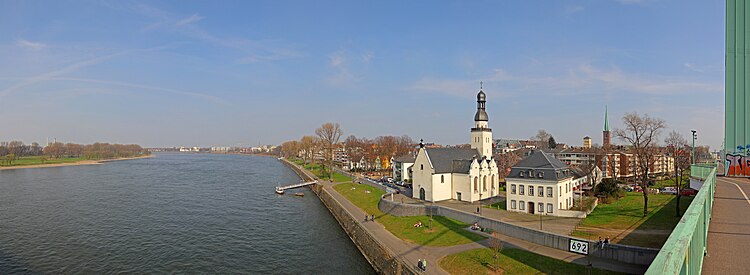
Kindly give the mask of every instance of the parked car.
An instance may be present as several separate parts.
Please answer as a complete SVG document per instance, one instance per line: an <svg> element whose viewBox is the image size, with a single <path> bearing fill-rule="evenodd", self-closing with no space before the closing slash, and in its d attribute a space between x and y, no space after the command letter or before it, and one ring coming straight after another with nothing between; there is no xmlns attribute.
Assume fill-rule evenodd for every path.
<svg viewBox="0 0 750 275"><path fill-rule="evenodd" d="M664 194L676 195L677 193L677 191L675 187L664 187L660 192Z"/></svg>
<svg viewBox="0 0 750 275"><path fill-rule="evenodd" d="M693 196L697 195L698 191L698 190L693 189L689 188L684 188L686 189L681 190L680 194L683 196Z"/></svg>

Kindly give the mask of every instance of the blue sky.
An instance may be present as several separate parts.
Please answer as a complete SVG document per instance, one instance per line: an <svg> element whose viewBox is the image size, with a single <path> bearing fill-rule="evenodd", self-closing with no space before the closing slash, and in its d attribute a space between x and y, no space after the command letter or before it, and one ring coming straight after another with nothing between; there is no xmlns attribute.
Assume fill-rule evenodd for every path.
<svg viewBox="0 0 750 275"><path fill-rule="evenodd" d="M606 1L142 1L0 1L0 139L44 142L47 137L82 143L101 141L141 144L147 146L223 146L275 144L307 134L326 121L339 122L346 133L360 136L403 135L443 144L468 143L480 80L488 97L487 109L495 138L527 138L544 128L559 141L580 146L585 135L600 143L604 108L609 105L611 127L618 128L622 114L635 111L665 119L670 128L689 136L691 127L699 132L698 142L718 149L723 137L724 42L725 4L721 0L699 1L637 0Z"/></svg>

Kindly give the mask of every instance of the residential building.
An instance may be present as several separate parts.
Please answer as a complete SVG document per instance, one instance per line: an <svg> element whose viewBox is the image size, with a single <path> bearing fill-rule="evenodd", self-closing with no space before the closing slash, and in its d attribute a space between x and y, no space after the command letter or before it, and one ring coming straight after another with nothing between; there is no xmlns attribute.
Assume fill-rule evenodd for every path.
<svg viewBox="0 0 750 275"><path fill-rule="evenodd" d="M583 139L583 148L586 149L591 149L592 147L592 142L590 137L589 136L585 136Z"/></svg>
<svg viewBox="0 0 750 275"><path fill-rule="evenodd" d="M411 179L411 175L412 173L411 168L414 164L416 158L413 154L409 154L394 158L391 159L391 163L393 171L393 178L400 181L407 181Z"/></svg>
<svg viewBox="0 0 750 275"><path fill-rule="evenodd" d="M573 184L574 176L569 167L551 155L539 150L535 150L527 157L511 168L511 172L506 178L506 206L508 211L521 212L532 214L543 214L555 216L559 215L559 210L566 210L573 206Z"/></svg>

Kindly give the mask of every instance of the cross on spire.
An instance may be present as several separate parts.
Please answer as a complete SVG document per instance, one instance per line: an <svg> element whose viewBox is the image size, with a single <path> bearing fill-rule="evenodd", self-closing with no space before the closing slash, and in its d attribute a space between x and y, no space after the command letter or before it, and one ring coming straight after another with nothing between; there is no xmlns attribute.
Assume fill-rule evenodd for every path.
<svg viewBox="0 0 750 275"><path fill-rule="evenodd" d="M484 89L483 88L483 81L480 81L480 90Z"/></svg>

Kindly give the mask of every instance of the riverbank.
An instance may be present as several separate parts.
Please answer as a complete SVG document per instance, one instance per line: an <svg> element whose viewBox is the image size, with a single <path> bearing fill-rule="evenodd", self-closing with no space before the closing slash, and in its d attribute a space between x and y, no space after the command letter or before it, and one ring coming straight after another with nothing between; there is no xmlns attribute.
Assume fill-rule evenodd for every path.
<svg viewBox="0 0 750 275"><path fill-rule="evenodd" d="M31 168L40 168L59 167L68 166L91 165L102 164L108 162L130 160L137 159L150 158L154 155L147 155L143 156L124 158L109 159L99 160L83 160L74 162L64 163L37 164L0 167L0 170L30 169Z"/></svg>

